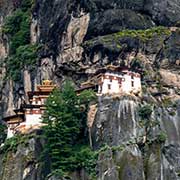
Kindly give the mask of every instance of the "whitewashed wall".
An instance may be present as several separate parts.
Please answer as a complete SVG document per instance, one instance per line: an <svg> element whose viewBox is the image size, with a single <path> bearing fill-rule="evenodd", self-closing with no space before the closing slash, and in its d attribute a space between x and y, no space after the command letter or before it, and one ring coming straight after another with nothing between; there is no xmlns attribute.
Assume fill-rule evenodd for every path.
<svg viewBox="0 0 180 180"><path fill-rule="evenodd" d="M137 77L133 76L134 78L127 72L127 74L121 74L123 75L116 73L118 74L112 73L105 73L106 78L103 79L103 82L100 86L99 84L98 93L105 94L111 94L126 93L128 94L132 92L137 93L135 92L141 91L141 81L140 77ZM106 77L112 76L118 78L122 78L121 87L118 81L118 79L112 79L112 81L109 81L111 80ZM108 85L112 86L111 87L111 89L108 88ZM133 85L132 87L132 82L134 82Z"/></svg>
<svg viewBox="0 0 180 180"><path fill-rule="evenodd" d="M10 138L14 136L14 131L10 129L12 128L8 127L7 135L7 139Z"/></svg>
<svg viewBox="0 0 180 180"><path fill-rule="evenodd" d="M124 80L123 82L122 80L122 92L127 93L128 93L132 90L132 86L131 81L132 83L131 76L126 74L123 76Z"/></svg>
<svg viewBox="0 0 180 180"><path fill-rule="evenodd" d="M42 115L40 114L26 114L25 117L25 121L26 125L31 125L40 124L42 121L41 117L42 119Z"/></svg>

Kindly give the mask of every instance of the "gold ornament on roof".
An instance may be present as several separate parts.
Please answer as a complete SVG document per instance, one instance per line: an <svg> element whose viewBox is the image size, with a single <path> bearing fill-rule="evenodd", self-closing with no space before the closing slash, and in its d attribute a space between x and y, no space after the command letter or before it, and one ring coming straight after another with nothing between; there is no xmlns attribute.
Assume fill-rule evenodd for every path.
<svg viewBox="0 0 180 180"><path fill-rule="evenodd" d="M42 86L43 85L47 85L45 86L49 85L52 85L52 81L47 79L48 80L43 80Z"/></svg>
<svg viewBox="0 0 180 180"><path fill-rule="evenodd" d="M55 85L54 85L52 81L47 79L42 81L42 85L38 85L37 87L38 91L45 92L50 92L57 86Z"/></svg>

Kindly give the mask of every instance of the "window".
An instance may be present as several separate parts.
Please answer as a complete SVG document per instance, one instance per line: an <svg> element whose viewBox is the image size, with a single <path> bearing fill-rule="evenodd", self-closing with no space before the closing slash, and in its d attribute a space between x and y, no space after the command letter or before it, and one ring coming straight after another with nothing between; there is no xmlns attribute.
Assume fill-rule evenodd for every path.
<svg viewBox="0 0 180 180"><path fill-rule="evenodd" d="M99 88L99 92L97 93L101 93L102 91L102 85L100 85Z"/></svg>
<svg viewBox="0 0 180 180"><path fill-rule="evenodd" d="M132 86L133 88L134 86L134 81L131 82Z"/></svg>
<svg viewBox="0 0 180 180"><path fill-rule="evenodd" d="M42 105L43 104L45 104L45 102L43 98L41 100Z"/></svg>
<svg viewBox="0 0 180 180"><path fill-rule="evenodd" d="M111 88L111 85L109 83L108 85L108 90L112 89Z"/></svg>
<svg viewBox="0 0 180 180"><path fill-rule="evenodd" d="M45 104L46 103L46 99L42 98L41 100L42 104Z"/></svg>

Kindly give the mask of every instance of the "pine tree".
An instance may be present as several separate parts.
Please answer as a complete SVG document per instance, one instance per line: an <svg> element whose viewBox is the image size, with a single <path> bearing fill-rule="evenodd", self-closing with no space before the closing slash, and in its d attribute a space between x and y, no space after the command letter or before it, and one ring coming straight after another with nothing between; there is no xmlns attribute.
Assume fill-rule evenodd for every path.
<svg viewBox="0 0 180 180"><path fill-rule="evenodd" d="M95 98L95 94L91 91L87 91L79 96L77 96L75 90L70 82L66 82L62 90L55 89L48 99L46 104L47 108L43 118L43 123L47 124L44 128L45 138L46 136L47 141L45 149L49 156L51 161L51 170L59 170L62 174L62 172L73 171L77 168L78 163L77 162L77 157L76 155L79 150L81 145L85 144L87 138L85 132L87 105L91 100ZM82 103L85 107L85 109L82 109Z"/></svg>

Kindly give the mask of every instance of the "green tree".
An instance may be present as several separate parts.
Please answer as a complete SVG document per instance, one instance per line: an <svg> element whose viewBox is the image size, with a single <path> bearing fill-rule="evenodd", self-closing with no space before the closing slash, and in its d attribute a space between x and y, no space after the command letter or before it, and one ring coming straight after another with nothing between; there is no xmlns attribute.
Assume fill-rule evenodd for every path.
<svg viewBox="0 0 180 180"><path fill-rule="evenodd" d="M16 81L20 81L21 79L21 75L20 71L27 67L28 65L30 70L34 70L36 59L37 61L37 50L39 46L37 45L31 45L30 42L30 34L31 14L31 8L33 4L34 0L21 0L20 2L20 6L9 16L5 19L5 22L2 28L3 33L7 35L8 37L10 46L9 47L9 56L6 60L6 67L7 71L6 75Z"/></svg>
<svg viewBox="0 0 180 180"><path fill-rule="evenodd" d="M87 109L81 109L82 105L88 104L91 100L95 98L95 94L90 91L85 93L85 95L81 94L79 97L75 92L74 88L70 82L66 82L63 87L61 91L57 89L55 89L48 99L46 104L47 108L43 118L43 122L47 125L44 128L44 134L47 140L47 143L45 148L45 152L49 155L51 162L51 170L59 173L62 175L67 172L72 171L78 168L80 164L83 165L81 157L77 158L77 153L81 152L87 155L87 151L81 151L81 147L87 144L87 137L85 131L85 127L86 115ZM87 162L91 162L89 161L86 158L86 162ZM87 166L87 163L85 163L84 166Z"/></svg>
<svg viewBox="0 0 180 180"><path fill-rule="evenodd" d="M152 107L149 105L146 105L142 106L139 110L139 115L142 119L147 120L151 118L152 111Z"/></svg>
<svg viewBox="0 0 180 180"><path fill-rule="evenodd" d="M3 33L8 34L6 35L12 36L16 34L20 29L21 24L22 20L23 12L19 9L15 11L12 16L8 16L5 20L5 23L2 29L3 31Z"/></svg>
<svg viewBox="0 0 180 180"><path fill-rule="evenodd" d="M3 33L7 34L9 36L10 40L10 53L11 55L16 53L16 49L20 46L25 45L30 43L30 13L28 12L24 12L20 9L18 9L10 16L5 20L5 23L3 27Z"/></svg>
<svg viewBox="0 0 180 180"><path fill-rule="evenodd" d="M37 53L40 47L41 46L33 45L23 45L25 46L21 46L16 49L16 54L11 56L7 58L6 62L7 76L13 77L12 78L12 79L17 81L20 80L21 76L20 70L24 68L25 66L28 67L29 70L32 71L34 70L36 66L36 62L37 58L38 58Z"/></svg>

